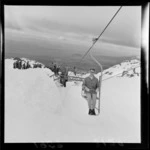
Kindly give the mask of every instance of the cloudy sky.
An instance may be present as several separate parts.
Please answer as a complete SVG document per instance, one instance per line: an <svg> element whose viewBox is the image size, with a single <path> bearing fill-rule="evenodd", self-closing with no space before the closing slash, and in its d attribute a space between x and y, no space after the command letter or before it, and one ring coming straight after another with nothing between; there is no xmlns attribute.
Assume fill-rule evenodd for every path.
<svg viewBox="0 0 150 150"><path fill-rule="evenodd" d="M28 57L32 59L36 59L44 63L48 63L50 60L74 65L81 65L77 63L82 59L82 57L87 51L92 44L92 39L100 34L117 11L121 7L117 6L72 6L5 6L5 47L6 57ZM92 55L101 62L103 66L107 68L124 60L133 57L140 57L141 37L141 6L123 6L117 15L105 31L101 37L92 49ZM86 64L88 69L90 64L95 65L88 54L83 62L83 67L84 69Z"/></svg>
<svg viewBox="0 0 150 150"><path fill-rule="evenodd" d="M41 33L46 36L59 38L61 40L73 39L76 40L90 41L93 37L97 37L99 35L115 13L119 8L119 6L113 7L88 6L84 7L78 6L23 6L5 6L5 27L11 29L15 29L21 31L32 33ZM120 11L106 31L101 39L104 42L135 47L140 47L140 43L141 37L140 38L141 30L141 7L133 6L124 6Z"/></svg>

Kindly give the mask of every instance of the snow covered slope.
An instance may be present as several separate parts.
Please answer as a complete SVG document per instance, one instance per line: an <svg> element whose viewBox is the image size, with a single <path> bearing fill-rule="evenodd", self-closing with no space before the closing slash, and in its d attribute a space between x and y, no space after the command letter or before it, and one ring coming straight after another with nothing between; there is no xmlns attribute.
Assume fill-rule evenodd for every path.
<svg viewBox="0 0 150 150"><path fill-rule="evenodd" d="M140 68L136 68L135 73L131 70L126 74L134 74L134 76L116 76L102 82L101 99L101 112L99 116L89 116L87 102L81 95L81 88L82 82L75 83L73 82L67 82L67 88L57 86L53 79L53 78L48 77L54 73L46 68L35 68L37 69L30 68L26 70L14 69L13 66L14 59L6 59L5 62L5 142L70 142L122 142L131 143L135 142L139 143L141 141L140 136ZM124 62L120 65L117 65L104 71L104 77L107 78L113 75L140 64L139 62L132 61L128 62ZM112 74L108 74L107 72L112 72ZM135 74L138 72L139 75ZM97 77L100 73L96 75Z"/></svg>
<svg viewBox="0 0 150 150"><path fill-rule="evenodd" d="M140 61L136 59L132 59L134 60L126 61L125 61L108 69L104 70L103 75L104 75L104 79L110 76L113 76L118 74L119 75L124 76L126 73L126 76L131 77L136 76L134 75L139 75L140 71L139 69L140 67ZM131 76L128 75L130 74ZM136 69L133 69L134 68Z"/></svg>

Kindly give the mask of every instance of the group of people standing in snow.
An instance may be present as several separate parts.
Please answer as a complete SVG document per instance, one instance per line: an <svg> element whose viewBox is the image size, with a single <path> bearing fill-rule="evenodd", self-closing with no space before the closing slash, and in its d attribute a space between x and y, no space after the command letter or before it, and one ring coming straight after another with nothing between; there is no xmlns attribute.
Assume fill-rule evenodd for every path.
<svg viewBox="0 0 150 150"><path fill-rule="evenodd" d="M17 61L13 63L13 68L16 69L14 68L23 69L27 69L32 67L30 65L29 62L26 63L21 60L17 60Z"/></svg>
<svg viewBox="0 0 150 150"><path fill-rule="evenodd" d="M54 73L55 76L59 76L60 80L60 83L65 87L66 87L66 83L68 80L68 68L64 66L60 66L56 64L51 63L53 64L52 65L51 69Z"/></svg>
<svg viewBox="0 0 150 150"><path fill-rule="evenodd" d="M55 76L58 76L60 71L60 66L57 65L52 63L53 67L52 65L52 71L54 72Z"/></svg>

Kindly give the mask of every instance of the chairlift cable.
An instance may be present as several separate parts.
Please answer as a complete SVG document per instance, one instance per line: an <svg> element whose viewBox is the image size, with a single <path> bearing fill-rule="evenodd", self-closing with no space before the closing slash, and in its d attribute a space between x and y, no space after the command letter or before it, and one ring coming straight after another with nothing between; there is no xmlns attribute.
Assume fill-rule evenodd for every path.
<svg viewBox="0 0 150 150"><path fill-rule="evenodd" d="M106 26L98 37L97 39L96 37L96 41L94 41L92 45L85 54L84 54L79 63L80 64L84 58L89 52L98 40L102 35L106 29L115 17L121 9L122 7L121 5L120 7L117 11L113 16ZM69 76L69 75L68 74L68 76Z"/></svg>
<svg viewBox="0 0 150 150"><path fill-rule="evenodd" d="M84 58L89 52L92 48L102 35L106 29L115 17L121 9L122 7L121 5L120 7L117 11L109 22L106 26L98 37L97 39L96 37L96 41L94 41L92 45L85 54L84 54L79 63L79 65Z"/></svg>

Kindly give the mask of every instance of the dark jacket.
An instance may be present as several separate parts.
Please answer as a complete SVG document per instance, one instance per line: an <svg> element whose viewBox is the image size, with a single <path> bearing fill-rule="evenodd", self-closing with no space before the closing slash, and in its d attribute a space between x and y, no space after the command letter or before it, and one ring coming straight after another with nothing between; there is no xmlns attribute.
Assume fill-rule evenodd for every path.
<svg viewBox="0 0 150 150"><path fill-rule="evenodd" d="M91 93L96 93L96 89L99 88L99 83L98 79L94 76L92 80L90 77L85 78L82 85L83 88L86 87L90 89L90 91L86 91L84 92Z"/></svg>
<svg viewBox="0 0 150 150"><path fill-rule="evenodd" d="M61 73L61 78L65 78L63 79L68 80L68 69L67 71L66 67L61 67L60 70L62 74Z"/></svg>

